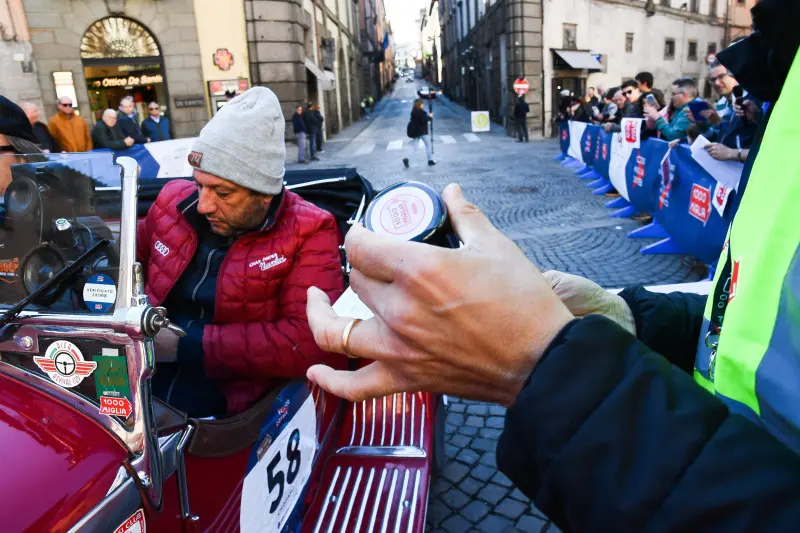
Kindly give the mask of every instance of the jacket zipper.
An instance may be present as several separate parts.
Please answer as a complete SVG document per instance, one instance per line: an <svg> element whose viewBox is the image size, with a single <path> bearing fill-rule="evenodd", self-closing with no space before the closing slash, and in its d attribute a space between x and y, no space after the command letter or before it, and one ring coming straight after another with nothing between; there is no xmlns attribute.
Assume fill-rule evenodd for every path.
<svg viewBox="0 0 800 533"><path fill-rule="evenodd" d="M200 280L196 286L192 294L192 302L196 304L196 296L199 289L207 278L210 268L211 261L215 254L220 249L214 249L208 254L205 270ZM179 378L182 369L179 368L169 387L166 400L166 403L169 403L170 397L175 386ZM200 321L204 318L204 307L201 305ZM191 324L192 320L188 323Z"/></svg>

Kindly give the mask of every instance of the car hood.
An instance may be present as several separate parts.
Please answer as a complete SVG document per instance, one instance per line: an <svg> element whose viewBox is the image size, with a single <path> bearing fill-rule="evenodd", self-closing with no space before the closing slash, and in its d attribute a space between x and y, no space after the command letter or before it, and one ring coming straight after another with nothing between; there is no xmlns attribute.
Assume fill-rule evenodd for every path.
<svg viewBox="0 0 800 533"><path fill-rule="evenodd" d="M0 374L0 486L0 522L4 531L42 531L55 532L66 531L105 497L127 454L120 442L99 425L52 397L12 378Z"/></svg>

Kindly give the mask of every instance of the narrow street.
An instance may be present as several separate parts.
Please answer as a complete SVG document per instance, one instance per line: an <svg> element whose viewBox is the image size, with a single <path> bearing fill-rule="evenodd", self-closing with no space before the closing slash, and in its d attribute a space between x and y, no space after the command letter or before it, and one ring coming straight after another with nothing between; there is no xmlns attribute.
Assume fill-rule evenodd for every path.
<svg viewBox="0 0 800 533"><path fill-rule="evenodd" d="M418 83L410 84L401 79L392 93L377 104L374 113L328 141L320 162L301 168L353 166L378 189L405 179L425 182L440 191L450 182L459 182L467 196L543 270L556 269L587 277L608 288L642 284L651 285L696 281L700 277L691 271L689 259L681 256L642 256L638 249L654 241L627 238L627 233L641 224L633 220L610 218L605 196L595 196L570 172L552 159L559 153L556 140L541 140L523 144L505 135L502 127L492 124L492 133L470 134L469 112L456 104L441 100L434 103L434 131L436 167L427 167L423 148L410 156L410 140L406 138L406 126ZM434 479L427 517L430 532L455 533L473 531L496 533L508 531L541 532L558 530L496 468L495 448L503 427L505 409L499 406L450 398L446 423L448 460L441 474ZM402 157L410 157L412 168L403 169Z"/></svg>

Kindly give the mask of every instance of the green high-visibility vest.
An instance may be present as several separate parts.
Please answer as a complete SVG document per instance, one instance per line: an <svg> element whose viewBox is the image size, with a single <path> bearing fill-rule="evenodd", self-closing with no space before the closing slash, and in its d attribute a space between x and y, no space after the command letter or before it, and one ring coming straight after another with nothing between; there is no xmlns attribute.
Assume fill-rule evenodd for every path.
<svg viewBox="0 0 800 533"><path fill-rule="evenodd" d="M800 454L800 153L800 53L784 85L781 98L776 103L738 211L731 226L704 313L704 324L696 355L694 377L699 384L725 402L733 412L741 414L762 425Z"/></svg>

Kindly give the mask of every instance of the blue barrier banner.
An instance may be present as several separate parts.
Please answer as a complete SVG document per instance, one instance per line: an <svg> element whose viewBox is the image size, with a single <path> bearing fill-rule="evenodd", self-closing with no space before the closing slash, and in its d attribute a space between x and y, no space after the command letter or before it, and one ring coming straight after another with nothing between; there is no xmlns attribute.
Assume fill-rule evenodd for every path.
<svg viewBox="0 0 800 533"><path fill-rule="evenodd" d="M643 143L640 149L634 149L626 166L626 182L629 195L629 200L639 211L652 213L656 212L660 187L660 176L659 171L661 162L668 150L668 142L652 139Z"/></svg>
<svg viewBox="0 0 800 533"><path fill-rule="evenodd" d="M569 123L566 121L558 122L558 131L559 137L560 149L563 154L567 154L569 147L570 143L569 128Z"/></svg>
<svg viewBox="0 0 800 533"><path fill-rule="evenodd" d="M602 178L610 179L610 173L611 143L613 139L613 133L607 133L601 128L597 128L595 140L595 154L593 164L593 168Z"/></svg>
<svg viewBox="0 0 800 533"><path fill-rule="evenodd" d="M688 146L681 145L671 151L669 161L671 171L673 175L668 197L660 210L657 205L653 213L655 218L683 251L709 264L715 263L720 255L729 224L712 206L712 197L717 183L716 179L707 173L692 157ZM661 174L657 174L659 182L663 179ZM649 140L645 145L654 142Z"/></svg>
<svg viewBox="0 0 800 533"><path fill-rule="evenodd" d="M114 151L115 160L119 157L130 157L136 160L140 167L140 179L188 177L192 177L192 168L188 163L188 155L196 138L186 138L166 141L155 142L144 144L136 144L127 149ZM104 148L98 151L109 151Z"/></svg>
<svg viewBox="0 0 800 533"><path fill-rule="evenodd" d="M586 166L592 166L594 159L595 152L594 148L596 140L596 136L598 127L593 125L587 125L581 138L581 146L582 160Z"/></svg>

